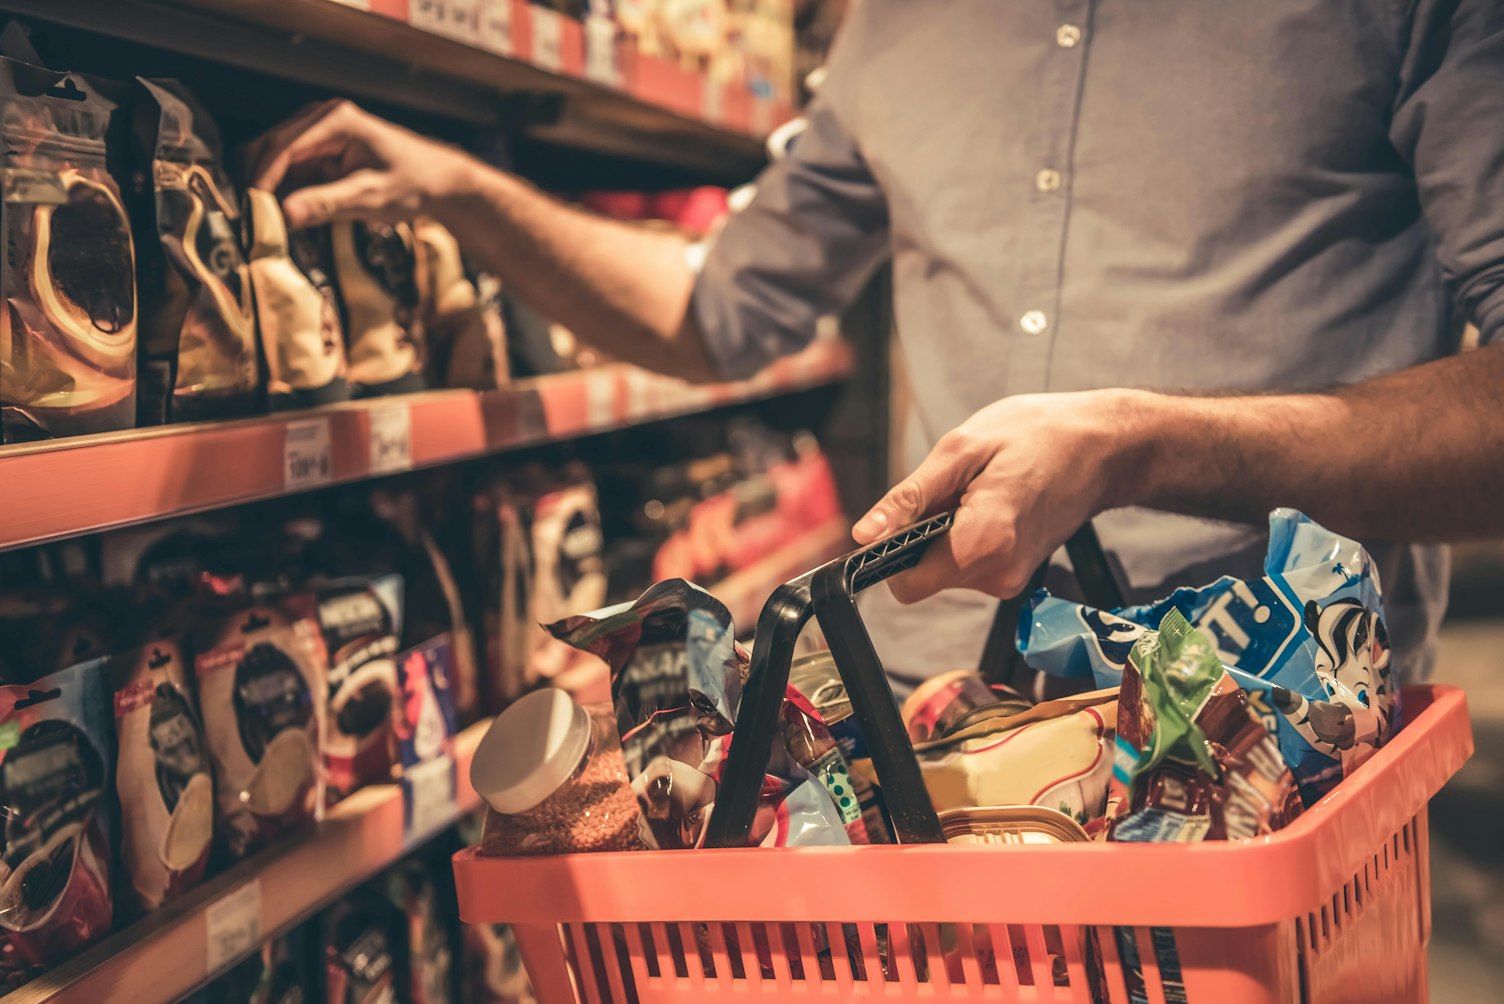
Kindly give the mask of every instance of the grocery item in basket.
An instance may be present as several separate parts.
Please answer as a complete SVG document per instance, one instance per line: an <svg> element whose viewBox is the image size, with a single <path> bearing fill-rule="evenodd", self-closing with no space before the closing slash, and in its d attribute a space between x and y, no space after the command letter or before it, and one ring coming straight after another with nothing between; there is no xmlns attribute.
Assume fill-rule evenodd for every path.
<svg viewBox="0 0 1504 1004"><path fill-rule="evenodd" d="M286 831L314 819L322 807L324 780L320 752L327 701L325 651L313 598L302 594L256 601L234 601L204 611L195 639L195 662L200 712L214 767L220 831L225 849L234 858L242 857Z"/></svg>
<svg viewBox="0 0 1504 1004"><path fill-rule="evenodd" d="M948 843L964 845L1005 845L1086 842L1092 839L1078 821L1060 811L1042 806L1028 805L949 810L938 814L942 829Z"/></svg>
<svg viewBox="0 0 1504 1004"><path fill-rule="evenodd" d="M925 742L943 738L976 722L992 717L1006 717L1031 707L1032 701L1005 685L989 683L975 670L962 669L940 674L925 681L911 693L902 705L901 716L913 742Z"/></svg>
<svg viewBox="0 0 1504 1004"><path fill-rule="evenodd" d="M629 777L642 805L651 846L661 849L698 846L712 806L740 701L749 657L735 639L735 628L728 610L708 592L675 578L652 586L635 602L550 624L553 635L603 659L611 670L611 689ZM773 742L750 842L774 845L849 844L849 838L839 812L820 782L799 763L782 738Z"/></svg>
<svg viewBox="0 0 1504 1004"><path fill-rule="evenodd" d="M1251 709L1245 695L1221 663L1209 638L1172 608L1156 632L1148 632L1135 644L1123 675L1118 720L1119 731L1112 773L1113 803L1108 835L1111 841L1192 842L1211 839L1241 839L1269 833L1283 826L1300 808L1291 773L1274 740Z"/></svg>
<svg viewBox="0 0 1504 1004"><path fill-rule="evenodd" d="M100 660L52 673L27 685L0 686L0 805L4 809L3 844L0 848L0 985L12 989L73 955L110 931L112 918L111 879L114 834L111 801L105 789L112 770L108 687Z"/></svg>
<svg viewBox="0 0 1504 1004"><path fill-rule="evenodd" d="M845 687L829 651L821 650L793 660L790 673L790 688L806 696L842 753L867 833L867 843L895 843L892 826L870 763L870 753L867 741L854 715Z"/></svg>
<svg viewBox="0 0 1504 1004"><path fill-rule="evenodd" d="M122 885L125 913L145 914L194 887L202 878L207 867L214 829L214 785L208 750L191 695L191 675L181 638L171 629L153 630L143 647L109 661L117 744L116 788L119 796L121 827L121 859L129 879Z"/></svg>
<svg viewBox="0 0 1504 1004"><path fill-rule="evenodd" d="M396 658L399 641L397 620L401 607L401 579L391 575L377 585L360 582L325 586L318 591L317 614L327 658L327 729L323 742L328 797L332 802L366 784L388 780L396 757L393 723L398 686Z"/></svg>
<svg viewBox="0 0 1504 1004"><path fill-rule="evenodd" d="M488 390L504 385L508 377L505 332L499 301L499 286L488 289L484 299L466 270L455 236L435 221L426 217L415 220L412 226L418 250L418 281L421 317L429 355L427 362L432 382L439 386Z"/></svg>
<svg viewBox="0 0 1504 1004"><path fill-rule="evenodd" d="M1030 666L1060 676L1094 675L1099 685L1114 685L1137 638L1174 608L1205 633L1267 729L1274 733L1308 806L1381 746L1393 730L1397 694L1377 570L1363 546L1324 529L1299 512L1283 508L1270 513L1271 535L1263 579L1247 581L1226 577L1200 589L1182 588L1156 603L1106 613L1040 593L1020 617L1018 647Z"/></svg>
<svg viewBox="0 0 1504 1004"><path fill-rule="evenodd" d="M790 686L780 712L778 727L784 742L795 761L821 783L836 809L852 844L862 845L870 842L856 790L845 755L836 743L815 709L794 687Z"/></svg>
<svg viewBox="0 0 1504 1004"><path fill-rule="evenodd" d="M915 751L930 798L937 811L1012 805L1036 805L1058 810L1092 833L1101 831L1112 760L1111 747L1118 697L1113 689L1092 694L1041 703L1014 715L986 719L943 739L915 745Z"/></svg>
<svg viewBox="0 0 1504 1004"><path fill-rule="evenodd" d="M114 105L81 78L7 59L0 60L0 164L4 193L0 211L6 253L0 271L0 430L6 443L126 429L135 423L137 320L133 246L129 221L117 185L106 168L106 138Z"/></svg>
<svg viewBox="0 0 1504 1004"><path fill-rule="evenodd" d="M405 999L397 984L397 954L400 950L402 919L393 906L371 887L362 887L329 908L321 921L325 979L324 1000L331 1004L386 1004Z"/></svg>
<svg viewBox="0 0 1504 1004"><path fill-rule="evenodd" d="M250 188L246 194L248 269L255 296L255 309L263 357L266 361L268 402L273 410L311 406L350 398L343 330L332 282L332 256L329 227L311 228L290 235L278 201L272 193Z"/></svg>
<svg viewBox="0 0 1504 1004"><path fill-rule="evenodd" d="M482 853L499 856L526 856L591 851L632 850L645 848L642 815L628 775L612 709L608 705L580 706L561 690L544 689L520 698L493 720L471 762L471 783L489 805L481 846Z"/></svg>
<svg viewBox="0 0 1504 1004"><path fill-rule="evenodd" d="M412 227L406 223L385 224L343 221L332 224L332 245L335 283L343 306L350 380L358 397L406 393L424 389L424 336L419 308L417 247Z"/></svg>
<svg viewBox="0 0 1504 1004"><path fill-rule="evenodd" d="M131 120L135 163L142 166L131 174L140 319L139 333L138 414L141 425L250 414L256 404L258 369L250 279L241 246L240 203L222 167L220 140L212 118L179 81L138 79L142 89Z"/></svg>

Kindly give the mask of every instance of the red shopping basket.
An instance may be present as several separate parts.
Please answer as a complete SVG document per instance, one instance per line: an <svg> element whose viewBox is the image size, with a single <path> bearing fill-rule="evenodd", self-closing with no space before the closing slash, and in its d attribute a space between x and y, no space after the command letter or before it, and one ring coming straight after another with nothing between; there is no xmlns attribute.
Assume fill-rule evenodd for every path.
<svg viewBox="0 0 1504 1004"><path fill-rule="evenodd" d="M1473 751L1464 696L1452 687L1409 687L1402 692L1403 727L1384 748L1287 828L1256 840L1179 845L1099 844L926 847L938 832L906 741L873 757L904 846L768 849L738 847L749 806L732 773L761 771L763 705L781 696L794 637L813 611L819 616L864 730L890 738L897 708L862 669L876 664L864 631L851 629L850 594L915 562L929 538L947 528L932 521L810 573L776 592L759 621L759 637L715 814L714 849L504 859L462 852L453 859L463 920L511 924L541 1004L859 998L898 1001L1094 1001L1210 1004L1426 1000L1426 945L1430 934L1427 803Z"/></svg>

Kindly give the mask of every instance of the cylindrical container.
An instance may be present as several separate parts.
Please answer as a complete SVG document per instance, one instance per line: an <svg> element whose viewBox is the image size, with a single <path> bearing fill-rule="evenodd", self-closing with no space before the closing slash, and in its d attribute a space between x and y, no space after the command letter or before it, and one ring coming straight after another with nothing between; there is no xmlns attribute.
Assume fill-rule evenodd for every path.
<svg viewBox="0 0 1504 1004"><path fill-rule="evenodd" d="M642 849L639 808L628 779L614 717L608 704L584 708L560 690L546 689L521 698L494 720L477 749L471 768L472 785L489 805L480 848L482 853L495 856L517 856Z"/></svg>

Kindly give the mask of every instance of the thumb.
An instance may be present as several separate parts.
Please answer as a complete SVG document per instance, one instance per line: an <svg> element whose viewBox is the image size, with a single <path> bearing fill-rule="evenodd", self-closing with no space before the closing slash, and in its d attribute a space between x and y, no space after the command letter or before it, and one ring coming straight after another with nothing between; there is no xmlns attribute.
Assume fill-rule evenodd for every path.
<svg viewBox="0 0 1504 1004"><path fill-rule="evenodd" d="M887 492L853 527L852 536L860 544L868 544L890 534L904 526L955 502L981 468L981 452L964 438L953 433L943 438L914 472Z"/></svg>
<svg viewBox="0 0 1504 1004"><path fill-rule="evenodd" d="M368 169L355 172L332 182L303 188L293 192L283 199L283 212L289 230L309 228L338 220L368 218L378 215L383 206L380 194L379 175L374 171Z"/></svg>

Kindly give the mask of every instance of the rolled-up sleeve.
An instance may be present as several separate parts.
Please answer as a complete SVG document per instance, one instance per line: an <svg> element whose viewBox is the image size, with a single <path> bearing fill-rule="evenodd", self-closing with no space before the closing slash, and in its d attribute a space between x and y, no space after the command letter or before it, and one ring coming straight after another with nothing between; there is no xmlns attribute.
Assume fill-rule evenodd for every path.
<svg viewBox="0 0 1504 1004"><path fill-rule="evenodd" d="M826 86L807 110L808 127L796 139L788 155L766 169L757 181L757 192L750 204L727 222L707 254L692 293L691 308L714 364L728 379L749 376L778 356L799 350L814 338L818 318L844 309L857 295L888 252L888 215L883 195L826 91L839 86L839 66L833 64Z"/></svg>
<svg viewBox="0 0 1504 1004"><path fill-rule="evenodd" d="M1462 311L1478 329L1484 344L1504 337L1504 0L1411 0L1408 5L1401 83L1391 127L1391 142L1412 167L1423 212L1435 239L1441 267Z"/></svg>

